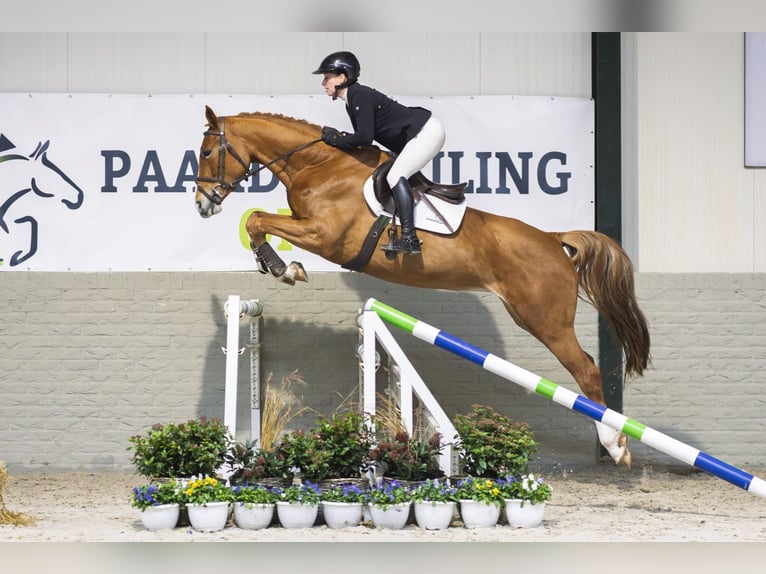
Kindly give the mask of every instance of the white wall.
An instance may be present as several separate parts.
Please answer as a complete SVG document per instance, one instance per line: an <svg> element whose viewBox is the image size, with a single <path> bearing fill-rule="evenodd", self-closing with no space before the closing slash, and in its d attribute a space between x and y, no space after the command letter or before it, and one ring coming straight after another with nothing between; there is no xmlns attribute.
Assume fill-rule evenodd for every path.
<svg viewBox="0 0 766 574"><path fill-rule="evenodd" d="M766 272L766 170L744 168L744 33L641 33L630 34L624 43L627 81L624 87L626 178L627 209L637 208L637 213L625 212L636 228L628 231L638 237L637 252L632 254L641 272Z"/></svg>

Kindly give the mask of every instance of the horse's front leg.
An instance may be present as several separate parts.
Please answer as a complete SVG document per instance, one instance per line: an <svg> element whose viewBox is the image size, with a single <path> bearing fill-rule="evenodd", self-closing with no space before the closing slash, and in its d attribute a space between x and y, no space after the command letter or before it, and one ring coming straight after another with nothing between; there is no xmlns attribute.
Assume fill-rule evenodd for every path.
<svg viewBox="0 0 766 574"><path fill-rule="evenodd" d="M283 261L270 244L266 240L267 233L276 235L292 243L297 244L293 237L300 237L301 230L305 225L293 226L291 222L298 223L302 220L296 220L289 216L269 214L261 212L253 212L249 217L246 223L246 229L248 233L252 250L255 256L258 269L261 273L269 273L286 284L294 285L295 281L307 281L307 275L301 263L293 261L288 265Z"/></svg>

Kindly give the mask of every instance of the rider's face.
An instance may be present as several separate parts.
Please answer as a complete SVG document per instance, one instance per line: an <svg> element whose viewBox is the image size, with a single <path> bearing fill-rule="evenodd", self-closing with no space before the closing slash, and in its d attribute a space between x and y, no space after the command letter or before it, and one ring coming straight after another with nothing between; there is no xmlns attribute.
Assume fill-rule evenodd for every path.
<svg viewBox="0 0 766 574"><path fill-rule="evenodd" d="M336 86L346 81L346 78L345 74L339 74L328 72L323 74L323 79L321 84L325 91L327 95L331 96L335 96L336 92Z"/></svg>

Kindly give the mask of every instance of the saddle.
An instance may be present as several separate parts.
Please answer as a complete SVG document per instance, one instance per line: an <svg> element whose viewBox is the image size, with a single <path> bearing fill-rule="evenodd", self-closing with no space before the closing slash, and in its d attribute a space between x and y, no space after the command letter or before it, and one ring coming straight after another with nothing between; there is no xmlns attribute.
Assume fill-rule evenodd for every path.
<svg viewBox="0 0 766 574"><path fill-rule="evenodd" d="M450 184L443 184L430 181L421 172L417 172L408 179L416 205L422 200L450 231L454 231L441 213L426 196L431 196L450 204L458 206L465 201L464 190L468 183ZM361 271L368 263L376 246L386 227L392 220L391 216L380 213L371 227L357 255L342 265L343 268L355 271ZM372 192L381 207L388 206L390 213L395 212L392 192L386 178L395 158L387 160L376 169L371 178L372 182Z"/></svg>
<svg viewBox="0 0 766 574"><path fill-rule="evenodd" d="M408 180L416 202L424 195L431 195L452 204L458 204L465 200L464 190L468 183L444 184L430 181L419 171L411 176ZM392 193L386 178L395 158L388 159L376 169L372 177L375 196L382 205L387 205L392 199Z"/></svg>

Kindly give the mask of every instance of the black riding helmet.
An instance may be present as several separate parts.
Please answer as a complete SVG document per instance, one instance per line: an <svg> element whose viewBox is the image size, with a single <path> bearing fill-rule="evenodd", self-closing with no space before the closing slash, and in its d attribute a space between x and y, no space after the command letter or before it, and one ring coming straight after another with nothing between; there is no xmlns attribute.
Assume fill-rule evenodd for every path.
<svg viewBox="0 0 766 574"><path fill-rule="evenodd" d="M341 51L332 53L323 59L319 67L312 74L322 74L326 73L345 74L347 78L346 82L338 86L336 91L346 87L356 82L360 74L360 65L358 59L353 53L346 51Z"/></svg>

